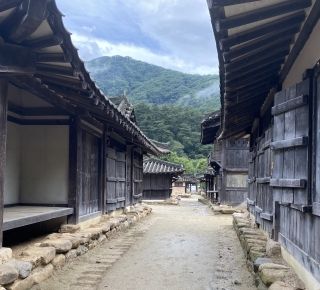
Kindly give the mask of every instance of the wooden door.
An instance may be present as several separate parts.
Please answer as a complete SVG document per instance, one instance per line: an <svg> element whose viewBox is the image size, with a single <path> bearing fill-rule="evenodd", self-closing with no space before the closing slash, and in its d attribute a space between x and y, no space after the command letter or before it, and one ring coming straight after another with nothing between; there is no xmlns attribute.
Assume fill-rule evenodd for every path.
<svg viewBox="0 0 320 290"><path fill-rule="evenodd" d="M117 208L122 208L125 206L126 196L126 153L123 151L118 150L116 153L116 188Z"/></svg>
<svg viewBox="0 0 320 290"><path fill-rule="evenodd" d="M142 198L143 190L143 157L142 153L140 148L140 150L135 150L133 156L133 195L134 203L138 202Z"/></svg>
<svg viewBox="0 0 320 290"><path fill-rule="evenodd" d="M115 148L107 147L106 152L106 191L105 195L106 195L107 210L108 212L116 209L117 203L116 182L116 167L117 157Z"/></svg>
<svg viewBox="0 0 320 290"><path fill-rule="evenodd" d="M83 130L81 135L82 143L81 154L80 179L81 181L79 193L79 215L82 216L94 213L100 211L101 200L100 187L100 173L101 175L100 161L101 139Z"/></svg>

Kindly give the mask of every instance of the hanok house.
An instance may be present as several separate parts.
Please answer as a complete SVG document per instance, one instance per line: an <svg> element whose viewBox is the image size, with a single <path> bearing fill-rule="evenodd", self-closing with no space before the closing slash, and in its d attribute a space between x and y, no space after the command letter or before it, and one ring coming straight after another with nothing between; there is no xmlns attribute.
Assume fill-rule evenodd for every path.
<svg viewBox="0 0 320 290"><path fill-rule="evenodd" d="M200 182L199 179L192 174L182 174L174 181L173 185L173 189L174 193L179 194L183 194L187 193L196 192L198 191L198 187Z"/></svg>
<svg viewBox="0 0 320 290"><path fill-rule="evenodd" d="M167 199L171 197L172 189L172 183L178 176L184 172L183 166L180 164L173 163L154 158L145 158L143 165L143 199L149 199L153 200L160 199Z"/></svg>
<svg viewBox="0 0 320 290"><path fill-rule="evenodd" d="M158 149L123 112L119 111L103 94L97 87L88 74L71 41L70 34L64 27L61 14L54 1L20 0L14 1L0 1L0 34L1 38L0 53L0 223L0 233L25 226L59 218L61 222L77 223L134 204L142 198L143 153L159 154Z"/></svg>
<svg viewBox="0 0 320 290"><path fill-rule="evenodd" d="M249 186L248 207L258 226L274 239L280 241L283 248L284 256L311 289L318 289L320 281L320 164L319 139L320 109L319 105L320 93L320 20L320 1L301 0L279 1L208 0L208 4L210 12L219 55L222 110L221 140L234 136L240 136L250 133Z"/></svg>
<svg viewBox="0 0 320 290"><path fill-rule="evenodd" d="M221 131L221 116L220 111L215 111L207 116L201 123L201 143L204 145L213 144L213 148L208 157L208 165L210 169L205 173L206 184L205 188L207 197L213 202L224 204L236 205L245 202L247 198L248 190L247 182L248 176L249 139L245 136L241 138L237 138L231 137L219 140L218 136Z"/></svg>

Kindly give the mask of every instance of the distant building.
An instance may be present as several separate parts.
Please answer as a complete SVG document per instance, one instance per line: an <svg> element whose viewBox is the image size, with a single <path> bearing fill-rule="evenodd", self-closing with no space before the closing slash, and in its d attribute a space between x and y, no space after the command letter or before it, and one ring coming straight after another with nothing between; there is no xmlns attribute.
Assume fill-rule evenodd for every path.
<svg viewBox="0 0 320 290"><path fill-rule="evenodd" d="M143 164L143 199L166 199L171 197L172 189L172 183L176 177L184 172L183 166L179 164L169 162L154 158L145 158Z"/></svg>
<svg viewBox="0 0 320 290"><path fill-rule="evenodd" d="M242 203L246 201L248 190L247 180L248 178L248 165L249 143L248 137L237 138L229 137L219 141L218 136L221 131L220 121L221 115L219 110L208 115L201 123L201 143L205 145L209 144L213 144L213 148L208 157L208 164L209 168L205 174L206 184L205 188L207 197L214 202L233 205Z"/></svg>

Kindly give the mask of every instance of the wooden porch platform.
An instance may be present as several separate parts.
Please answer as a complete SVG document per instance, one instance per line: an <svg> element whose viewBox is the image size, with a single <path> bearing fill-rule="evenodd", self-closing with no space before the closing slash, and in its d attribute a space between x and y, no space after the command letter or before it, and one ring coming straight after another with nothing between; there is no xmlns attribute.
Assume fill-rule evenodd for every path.
<svg viewBox="0 0 320 290"><path fill-rule="evenodd" d="M20 227L37 223L49 220L56 218L67 216L73 214L73 208L61 207L36 206L35 206L14 206L12 207L4 208L3 225L3 231L4 231Z"/></svg>

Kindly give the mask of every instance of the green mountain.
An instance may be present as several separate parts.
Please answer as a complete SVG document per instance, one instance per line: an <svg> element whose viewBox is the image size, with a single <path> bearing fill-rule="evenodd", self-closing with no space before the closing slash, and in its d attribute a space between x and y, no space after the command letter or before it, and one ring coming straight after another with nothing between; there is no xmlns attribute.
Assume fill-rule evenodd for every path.
<svg viewBox="0 0 320 290"><path fill-rule="evenodd" d="M93 78L106 95L111 96L117 96L121 95L125 92L129 99L134 104L137 121L142 130L151 138L163 142L170 142L171 146L171 150L175 152L177 156L195 159L202 158L206 156L210 147L200 145L200 123L206 113L216 110L220 106L219 99L219 81L217 75L203 75L188 74L166 69L127 57L116 56L112 57L103 57L95 59L86 63L87 68Z"/></svg>
<svg viewBox="0 0 320 290"><path fill-rule="evenodd" d="M215 107L219 106L219 100L217 96L219 92L219 83L218 76L214 75L201 75L187 74L167 69L140 61L135 60L129 57L114 56L112 57L101 57L85 63L87 68L100 87L107 95L112 96L122 95L125 91L134 104L141 102L160 105L165 104L174 104L188 106Z"/></svg>

